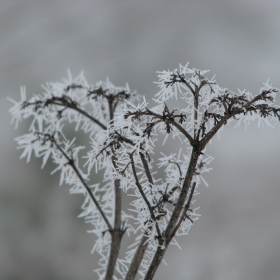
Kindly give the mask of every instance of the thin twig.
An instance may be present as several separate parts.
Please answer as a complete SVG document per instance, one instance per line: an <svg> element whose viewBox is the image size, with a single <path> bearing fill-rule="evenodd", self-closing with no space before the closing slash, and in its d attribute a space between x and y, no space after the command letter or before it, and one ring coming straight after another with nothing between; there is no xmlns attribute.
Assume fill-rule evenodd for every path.
<svg viewBox="0 0 280 280"><path fill-rule="evenodd" d="M196 184L196 182L194 182L192 186L190 194L188 198L188 200L186 204L182 213L179 221L174 229L172 234L171 237L172 238L174 237L181 224L185 219L187 216L187 211L189 210L192 199L194 192Z"/></svg>
<svg viewBox="0 0 280 280"><path fill-rule="evenodd" d="M132 169L136 185L139 191L147 206L149 210L151 217L155 223L156 228L158 235L159 239L161 236L160 230L156 221L156 219L155 215L153 211L153 209L144 192L143 191L142 187L138 179L137 173L136 172L135 165L133 157L133 154L128 155L130 156Z"/></svg>
<svg viewBox="0 0 280 280"><path fill-rule="evenodd" d="M125 280L133 280L135 277L138 271L140 265L144 256L149 243L148 242L149 237L148 236L148 230L146 230L141 239L139 243L136 251L129 267Z"/></svg>
<svg viewBox="0 0 280 280"><path fill-rule="evenodd" d="M88 185L83 178L75 164L73 159L70 158L56 141L57 140L53 139L53 142L57 148L63 155L67 160L69 165L71 166L82 183L86 190L88 194L89 195L99 211L105 222L110 230L112 230L112 227L107 218L101 207L93 194L90 189Z"/></svg>

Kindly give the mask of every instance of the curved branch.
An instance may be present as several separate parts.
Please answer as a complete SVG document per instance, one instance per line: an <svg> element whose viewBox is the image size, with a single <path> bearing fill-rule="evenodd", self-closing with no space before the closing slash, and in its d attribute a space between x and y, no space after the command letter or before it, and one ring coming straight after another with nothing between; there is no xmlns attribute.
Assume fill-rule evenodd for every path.
<svg viewBox="0 0 280 280"><path fill-rule="evenodd" d="M34 110L37 112L38 108L45 107L51 105L55 105L64 107L65 109L69 108L74 110L80 113L101 127L102 129L107 130L107 127L102 123L98 120L77 106L77 103L72 100L67 96L65 95L61 97L56 97L54 96L51 98L46 99L45 101L39 100L32 102L25 101L23 102L21 107L23 109L31 105L35 105Z"/></svg>
<svg viewBox="0 0 280 280"><path fill-rule="evenodd" d="M201 141L199 141L199 144L201 148L202 151L206 145L213 137L224 124L226 124L229 119L235 115L242 113L244 111L240 110L242 111L239 111L234 114L227 114L222 117L220 121L218 121L216 125L203 137Z"/></svg>
<svg viewBox="0 0 280 280"><path fill-rule="evenodd" d="M55 102L53 103L54 105L63 106L67 108L70 108L80 113L91 120L92 121L101 127L102 129L107 130L107 127L98 120L90 115L85 111L76 106L73 106L69 104L68 106L64 106L66 105L59 103Z"/></svg>
<svg viewBox="0 0 280 280"><path fill-rule="evenodd" d="M166 119L162 120L163 116L159 114L152 112L150 109L146 108L146 111L136 111L135 113L127 112L125 116L126 118L131 115L135 115L135 118L137 118L142 115L149 116L154 116L152 117L158 119L161 121L167 123L169 123L176 127L189 141L192 146L194 146L196 141L195 141L189 133L179 124L171 119L164 118ZM181 116L177 116L175 117L179 117Z"/></svg>
<svg viewBox="0 0 280 280"><path fill-rule="evenodd" d="M139 191L147 206L149 210L151 217L155 222L156 230L157 228L158 237L162 236L161 235L160 230L157 223L156 224L156 219L155 215L153 211L153 209L144 192L143 191L142 187L138 179L137 173L136 172L135 165L134 161L133 156L132 154L128 155L130 156L132 169L136 185Z"/></svg>
<svg viewBox="0 0 280 280"><path fill-rule="evenodd" d="M101 207L95 197L92 193L89 187L83 178L75 164L73 159L70 158L61 147L55 140L53 137L53 141L52 141L57 148L63 155L68 161L68 163L73 169L80 180L85 188L88 194L96 206L105 222L107 225L110 231L112 230L112 227L107 218Z"/></svg>

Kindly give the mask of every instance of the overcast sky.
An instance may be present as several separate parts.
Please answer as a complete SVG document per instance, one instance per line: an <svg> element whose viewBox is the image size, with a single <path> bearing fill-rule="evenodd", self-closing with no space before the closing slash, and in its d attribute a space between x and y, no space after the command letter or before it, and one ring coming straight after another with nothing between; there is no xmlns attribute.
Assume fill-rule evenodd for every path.
<svg viewBox="0 0 280 280"><path fill-rule="evenodd" d="M68 67L75 76L83 70L88 81L93 83L108 76L115 85L122 86L128 81L130 87L150 100L158 89L153 82L157 80L156 71L173 69L190 61L190 67L211 70L209 76L216 74L216 79L219 84L232 90L246 89L256 94L268 77L273 85L280 88L280 4L276 1L219 1L8 1L1 0L0 5L0 112L1 116L0 203L0 269L3 279L97 279L93 271L96 267L96 259L90 254L93 244L93 236L85 232L91 227L75 217L80 213L81 198L68 195L67 186L58 187L58 177L49 175L50 169L40 170L40 161L34 159L28 164L21 160L13 138L27 131L27 123L16 130L10 124L8 96L15 99L19 98L20 86L25 85L29 96L41 91L41 85L49 81L57 81L66 76ZM233 279L280 280L280 203L280 160L279 125L273 129L252 124L246 133L244 128L226 127L219 140L215 138L207 152L215 157L212 171L205 177L210 187L201 186L196 204L202 217L192 228L188 236L178 240L183 250L172 248L166 255L167 266L161 265L154 279L229 280Z"/></svg>

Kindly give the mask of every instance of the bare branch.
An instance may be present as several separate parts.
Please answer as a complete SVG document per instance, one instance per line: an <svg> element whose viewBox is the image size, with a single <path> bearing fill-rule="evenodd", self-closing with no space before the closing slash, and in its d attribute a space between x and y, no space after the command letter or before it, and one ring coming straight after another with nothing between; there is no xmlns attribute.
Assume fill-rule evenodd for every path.
<svg viewBox="0 0 280 280"><path fill-rule="evenodd" d="M188 199L187 203L186 204L182 213L179 221L175 227L171 235L171 237L172 239L175 235L181 224L186 218L190 219L192 223L194 223L193 222L190 217L187 216L187 212L190 210L190 206L194 192L196 184L196 182L194 182L191 189Z"/></svg>
<svg viewBox="0 0 280 280"><path fill-rule="evenodd" d="M180 118L179 122L181 123L185 120L186 116L182 114L178 115L174 115L173 112L174 112L173 110L172 114L166 115L166 109L164 109L163 114L164 115L160 115L153 112L150 109L146 108L145 111L139 111L131 112L129 111L124 115L126 119L127 118L132 115L132 121L135 119L140 119L141 116L152 116L156 121L151 123L147 123L146 129L144 131L144 136L146 133L149 137L153 127L157 124L161 122L165 122L166 124L166 129L169 134L172 129L171 124L175 127L190 141L191 145L195 145L195 141L189 133L179 124L175 121L175 118Z"/></svg>
<svg viewBox="0 0 280 280"><path fill-rule="evenodd" d="M66 95L62 95L62 97L51 96L53 98L49 98L44 101L40 100L38 100L34 102L30 102L26 101L22 103L22 109L25 109L26 107L34 105L34 111L36 111L41 108L50 106L51 105L55 105L64 107L64 109L60 111L58 111L58 117L61 117L62 112L66 109L69 108L74 110L80 113L105 130L108 128L98 120L80 108L77 102L73 101L70 97Z"/></svg>
<svg viewBox="0 0 280 280"><path fill-rule="evenodd" d="M103 218L108 227L109 230L112 230L112 227L106 216L101 207L99 204L99 203L91 191L88 185L84 179L83 178L76 165L75 164L74 159L68 156L67 154L57 142L54 136L55 135L46 134L37 132L36 134L39 136L42 135L43 137L44 138L39 140L42 140L44 144L44 142L49 141L56 146L56 147L60 152L67 160L68 161L67 164L70 165L80 180L87 192L90 197L96 206L98 210Z"/></svg>
<svg viewBox="0 0 280 280"><path fill-rule="evenodd" d="M138 179L137 173L136 172L135 165L134 161L133 156L132 154L128 155L130 156L132 169L136 185L140 193L148 208L150 213L151 217L153 220L155 222L158 236L159 239L161 236L160 230L157 224L155 215L153 211L153 209L148 200Z"/></svg>
<svg viewBox="0 0 280 280"><path fill-rule="evenodd" d="M140 265L142 261L149 243L148 242L148 231L145 231L139 243L136 251L133 258L128 270L125 280L133 280L135 277L138 271Z"/></svg>

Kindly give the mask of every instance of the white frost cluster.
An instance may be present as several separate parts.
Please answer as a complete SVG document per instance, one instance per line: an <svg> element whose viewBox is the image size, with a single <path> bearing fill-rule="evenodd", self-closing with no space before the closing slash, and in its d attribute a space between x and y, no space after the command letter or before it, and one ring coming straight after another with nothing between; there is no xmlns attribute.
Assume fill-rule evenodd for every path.
<svg viewBox="0 0 280 280"><path fill-rule="evenodd" d="M60 184L66 183L71 186L70 192L83 194L85 198L80 216L92 225L92 231L97 237L93 248L100 256L100 268L96 270L100 279L104 279L110 251L111 240L106 222L85 187L86 184L99 203L110 224L113 225L115 205L114 181L120 180L120 189L132 198L131 207L128 212L123 211L122 220L128 234L136 234L135 243L129 247L124 259L118 259L116 269L120 276L124 278L142 235L147 234L149 245L139 273L143 278L148 269L158 245L158 233L164 234L181 191L189 166L193 145L192 141L202 141L207 138L211 139L216 132L215 127L228 112L238 112L237 116L229 118L225 124L235 119L238 126L243 122L246 126L252 121L264 122L270 125L277 120L276 111L265 109L265 104L271 107L274 103L276 90L266 82L260 93L266 92L263 98L253 103L255 97L251 93L244 91L232 92L217 85L214 77L210 80L204 75L208 72L188 68L188 64L172 71L158 72L158 81L159 91L154 97L155 107L149 108L145 99L130 91L128 85L123 88L115 87L109 80L92 85L88 84L82 73L74 80L70 73L67 79L60 83L50 83L43 87L44 92L26 100L25 88L21 88L21 100L18 102L11 100L14 104L10 111L12 115L12 120L16 125L24 119L32 118L29 133L17 138L19 148L23 149L22 157L26 157L28 162L33 152L36 157L42 157L44 167L49 157L57 166L56 170L61 173ZM63 132L65 122L75 123L75 131L81 130L91 138L91 149L87 154L86 169L79 166L78 157L82 146L75 146L75 139L67 139ZM213 158L207 154L204 149L199 158L191 183L195 186L194 195L198 193L197 187L202 182L206 183L202 175L210 170L208 166ZM177 152L168 155L163 151L158 159L153 150L159 138L165 142L169 138L178 138L182 143ZM199 218L192 201L190 210L178 229L176 236L186 235L194 221ZM91 185L89 177L92 172L104 172L103 182ZM179 107L175 110L170 107L174 100ZM165 175L159 179L157 175L159 170ZM262 119L261 109L266 114ZM175 238L172 243L179 246Z"/></svg>

